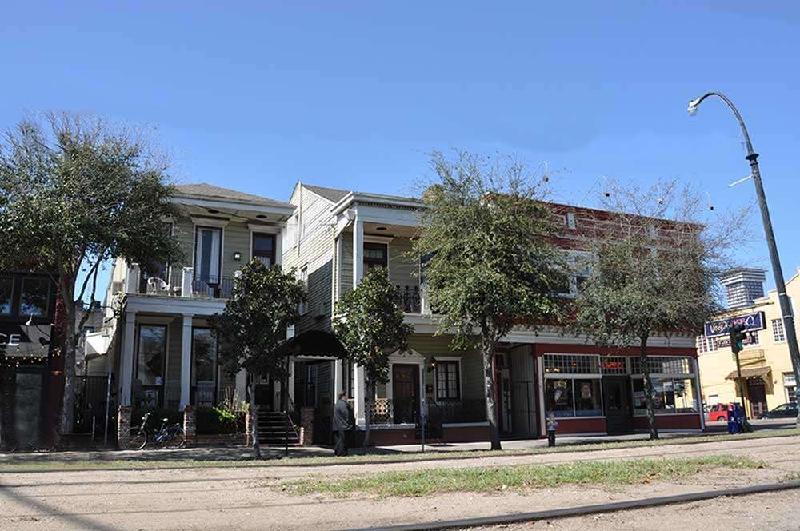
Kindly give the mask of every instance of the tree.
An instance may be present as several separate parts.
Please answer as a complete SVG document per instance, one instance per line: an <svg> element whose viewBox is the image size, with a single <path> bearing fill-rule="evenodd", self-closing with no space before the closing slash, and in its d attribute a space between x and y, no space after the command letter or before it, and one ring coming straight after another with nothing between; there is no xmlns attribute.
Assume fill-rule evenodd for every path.
<svg viewBox="0 0 800 531"><path fill-rule="evenodd" d="M384 268L376 268L369 272L361 281L356 288L344 294L338 303L334 325L335 333L344 347L349 360L364 369L365 381L365 433L364 446L368 447L370 443L371 410L374 402L377 384L387 384L389 377L389 354L407 349L407 339L413 329L404 323L404 314L397 304L398 292L389 280L387 272Z"/></svg>
<svg viewBox="0 0 800 531"><path fill-rule="evenodd" d="M287 328L295 323L299 317L298 306L305 298L305 290L302 282L296 279L293 271L285 272L279 267L268 267L258 260L254 259L242 268L240 276L235 279L233 292L222 314L212 316L210 323L218 339L218 360L228 374L234 375L241 370L247 371L249 379L250 408L253 446L255 459L261 457L257 426L257 408L253 405L254 395L254 375L267 375L283 382L288 370L288 357L281 354L281 346L286 342Z"/></svg>
<svg viewBox="0 0 800 531"><path fill-rule="evenodd" d="M602 345L624 348L633 345L638 346L650 435L651 440L658 438L654 412L654 386L648 362L647 341L658 334L668 336L678 333L697 335L703 324L718 309L717 278L731 265L726 253L742 224L743 217L733 216L717 224L702 223L701 212L706 208L701 199L688 188L682 188L674 181L656 183L650 189L611 183L606 192L605 209L611 213L608 219L596 220L596 231L589 239L591 273L576 300L574 327Z"/></svg>
<svg viewBox="0 0 800 531"><path fill-rule="evenodd" d="M101 120L63 113L47 115L44 122L24 121L6 133L0 142L0 239L3 243L3 251L0 255L0 270L16 269L49 272L64 303L64 368L65 386L59 423L61 432L71 432L73 427L75 355L83 323L75 323L76 303L95 299L99 270L110 260L119 258L143 264L172 261L181 257L177 243L163 231L163 218L178 215L170 202L172 188L167 182L165 163L151 151L141 136L124 129L111 127Z"/></svg>
<svg viewBox="0 0 800 531"><path fill-rule="evenodd" d="M493 355L500 340L518 324L534 329L556 316L559 304L556 295L558 286L563 283L563 259L551 241L555 230L552 211L542 200L544 179L534 179L523 164L506 160L496 162L468 153L460 153L454 161L435 152L431 162L439 180L422 195L425 205L419 237L414 242L413 253L423 262L425 289L432 308L441 316L438 334L454 333L453 348L477 348L482 355L486 409L492 450L501 448L496 418Z"/></svg>

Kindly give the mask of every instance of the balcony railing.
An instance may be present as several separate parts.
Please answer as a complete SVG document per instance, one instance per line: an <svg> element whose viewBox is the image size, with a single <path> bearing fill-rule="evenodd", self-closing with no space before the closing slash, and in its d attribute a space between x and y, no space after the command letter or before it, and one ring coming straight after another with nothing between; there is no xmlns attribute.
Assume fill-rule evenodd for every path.
<svg viewBox="0 0 800 531"><path fill-rule="evenodd" d="M195 278L194 269L190 267L174 268L165 278L144 275L137 264L132 264L128 269L126 288L126 293L166 297L226 299L231 297L235 279L226 277L213 277Z"/></svg>
<svg viewBox="0 0 800 531"><path fill-rule="evenodd" d="M418 285L396 285L397 293L397 298L396 302L399 308L406 313L421 313L422 306L421 301L420 290Z"/></svg>

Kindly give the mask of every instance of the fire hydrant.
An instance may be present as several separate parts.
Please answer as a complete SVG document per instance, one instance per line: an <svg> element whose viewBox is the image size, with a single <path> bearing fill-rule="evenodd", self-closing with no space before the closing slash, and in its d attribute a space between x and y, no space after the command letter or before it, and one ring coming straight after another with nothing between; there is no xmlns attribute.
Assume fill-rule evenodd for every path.
<svg viewBox="0 0 800 531"><path fill-rule="evenodd" d="M555 447L555 435L558 424L553 415L551 414L547 421L547 425L548 447Z"/></svg>

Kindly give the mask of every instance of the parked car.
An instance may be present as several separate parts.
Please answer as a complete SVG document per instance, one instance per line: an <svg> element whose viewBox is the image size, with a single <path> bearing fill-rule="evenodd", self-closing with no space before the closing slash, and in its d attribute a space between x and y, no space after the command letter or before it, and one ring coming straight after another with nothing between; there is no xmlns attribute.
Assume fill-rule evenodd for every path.
<svg viewBox="0 0 800 531"><path fill-rule="evenodd" d="M793 418L798 416L798 407L796 403L786 403L788 404L783 404L761 415L761 419L778 418Z"/></svg>
<svg viewBox="0 0 800 531"><path fill-rule="evenodd" d="M729 415L728 408L728 404L717 403L711 406L708 412L708 421L727 421Z"/></svg>

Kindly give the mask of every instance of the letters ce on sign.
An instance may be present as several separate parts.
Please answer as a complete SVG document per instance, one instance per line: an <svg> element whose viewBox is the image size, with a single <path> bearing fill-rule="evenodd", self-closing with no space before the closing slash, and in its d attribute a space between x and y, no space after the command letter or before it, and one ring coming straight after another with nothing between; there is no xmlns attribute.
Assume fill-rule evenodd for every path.
<svg viewBox="0 0 800 531"><path fill-rule="evenodd" d="M49 340L48 334L49 330L40 330L35 327L25 326L18 324L0 324L0 352L6 356L10 357L17 356L47 356Z"/></svg>
<svg viewBox="0 0 800 531"><path fill-rule="evenodd" d="M763 311L753 313L735 316L725 319L706 322L704 326L704 333L706 337L725 336L729 335L731 327L743 324L745 331L753 331L765 329L765 316Z"/></svg>

